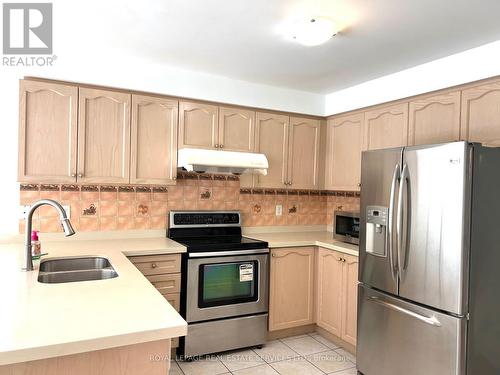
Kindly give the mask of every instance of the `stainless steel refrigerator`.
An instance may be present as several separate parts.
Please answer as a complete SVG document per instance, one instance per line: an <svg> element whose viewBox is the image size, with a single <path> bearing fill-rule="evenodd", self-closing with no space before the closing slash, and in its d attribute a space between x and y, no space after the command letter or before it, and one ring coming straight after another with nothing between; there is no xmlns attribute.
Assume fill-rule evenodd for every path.
<svg viewBox="0 0 500 375"><path fill-rule="evenodd" d="M358 316L357 361L358 371L365 375L453 375L457 374L478 375L500 374L500 149L463 142L399 148L363 152L362 158Z"/></svg>

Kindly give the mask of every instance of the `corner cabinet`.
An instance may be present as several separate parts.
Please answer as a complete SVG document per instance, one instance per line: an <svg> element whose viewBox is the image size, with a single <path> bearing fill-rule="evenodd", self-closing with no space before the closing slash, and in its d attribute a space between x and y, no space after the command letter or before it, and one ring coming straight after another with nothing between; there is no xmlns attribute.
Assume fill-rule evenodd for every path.
<svg viewBox="0 0 500 375"><path fill-rule="evenodd" d="M363 132L364 113L350 115L337 117L329 119L327 125L325 187L329 190L342 190L355 191L360 190L361 168L361 153L363 149Z"/></svg>
<svg viewBox="0 0 500 375"><path fill-rule="evenodd" d="M306 325L314 323L314 271L315 247L295 247L293 248L283 248L271 249L269 324L269 331L277 330Z"/></svg>
<svg viewBox="0 0 500 375"><path fill-rule="evenodd" d="M289 131L289 147L287 176L288 184L295 189L319 189L319 175L318 171L319 165L320 126L320 121L306 118L291 117Z"/></svg>
<svg viewBox="0 0 500 375"><path fill-rule="evenodd" d="M130 115L131 95L127 93L86 88L79 88L78 144L78 182L85 183L129 183L130 153Z"/></svg>
<svg viewBox="0 0 500 375"><path fill-rule="evenodd" d="M76 183L77 161L78 88L74 86L36 81L20 80L19 137L18 181L23 182Z"/></svg>
<svg viewBox="0 0 500 375"><path fill-rule="evenodd" d="M351 344L356 346L357 322L357 295L358 273L358 258L354 256L323 248L319 248L317 258L317 282L316 319L316 324L334 335Z"/></svg>
<svg viewBox="0 0 500 375"><path fill-rule="evenodd" d="M500 146L500 81L465 89L462 93L461 137L461 139L473 142L479 142L496 147Z"/></svg>
<svg viewBox="0 0 500 375"><path fill-rule="evenodd" d="M460 103L461 91L448 93L417 99L409 103L409 145L431 144L456 141L460 139Z"/></svg>
<svg viewBox="0 0 500 375"><path fill-rule="evenodd" d="M269 164L268 172L266 176L256 175L254 178L255 186L260 187L267 187L272 188L281 187L285 187L286 183L288 147L289 117L277 114L257 112L256 117L256 137L255 141L256 147L256 152L265 154L268 160Z"/></svg>
<svg viewBox="0 0 500 375"><path fill-rule="evenodd" d="M178 122L178 101L159 97L132 95L131 143L130 183L135 184L175 184L177 173L177 144Z"/></svg>

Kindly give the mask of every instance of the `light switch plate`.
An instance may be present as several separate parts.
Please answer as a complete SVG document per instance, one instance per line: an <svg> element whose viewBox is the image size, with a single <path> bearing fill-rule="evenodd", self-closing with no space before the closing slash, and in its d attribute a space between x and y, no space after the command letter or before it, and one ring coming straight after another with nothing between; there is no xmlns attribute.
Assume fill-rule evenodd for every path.
<svg viewBox="0 0 500 375"><path fill-rule="evenodd" d="M277 216L282 216L282 212L283 208L282 205L276 205L275 214Z"/></svg>
<svg viewBox="0 0 500 375"><path fill-rule="evenodd" d="M28 212L31 206L29 205L22 205L20 206L19 207L19 219L25 219ZM64 205L62 206L65 211L68 218L69 220L71 217L71 209L69 205Z"/></svg>

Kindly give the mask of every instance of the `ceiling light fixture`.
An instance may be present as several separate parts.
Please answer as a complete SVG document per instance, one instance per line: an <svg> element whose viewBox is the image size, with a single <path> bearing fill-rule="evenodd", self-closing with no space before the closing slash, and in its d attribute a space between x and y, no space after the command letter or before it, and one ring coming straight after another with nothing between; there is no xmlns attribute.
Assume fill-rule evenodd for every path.
<svg viewBox="0 0 500 375"><path fill-rule="evenodd" d="M333 20L323 17L315 17L305 21L301 21L290 25L288 34L291 39L305 46L316 46L325 43L338 33L337 26Z"/></svg>

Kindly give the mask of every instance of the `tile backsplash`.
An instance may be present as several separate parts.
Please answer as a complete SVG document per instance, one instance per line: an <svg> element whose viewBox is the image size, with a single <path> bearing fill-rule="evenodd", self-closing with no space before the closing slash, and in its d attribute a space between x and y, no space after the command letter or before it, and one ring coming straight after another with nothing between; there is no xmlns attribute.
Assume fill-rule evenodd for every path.
<svg viewBox="0 0 500 375"><path fill-rule="evenodd" d="M165 229L167 225L167 215L169 210L241 210L244 226L299 225L323 225L332 223L334 210L359 210L359 194L351 192L338 192L306 190L254 189L240 188L239 178L232 176L183 173L179 175L176 186L155 186L62 185L42 184L21 184L20 189L20 205L29 205L41 198L54 199L71 208L71 223L77 231L97 231L147 229ZM42 205L33 217L33 228L42 232L56 232L61 230L57 212L51 207ZM282 216L275 216L276 205L282 205ZM24 232L25 219L19 221L19 231Z"/></svg>

